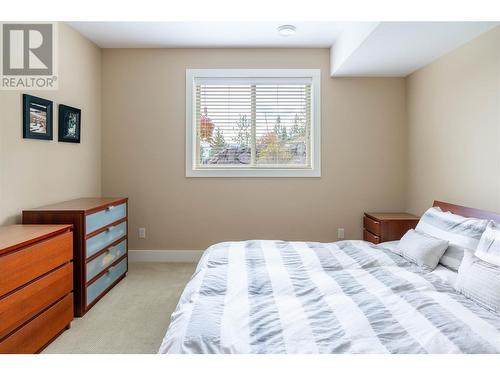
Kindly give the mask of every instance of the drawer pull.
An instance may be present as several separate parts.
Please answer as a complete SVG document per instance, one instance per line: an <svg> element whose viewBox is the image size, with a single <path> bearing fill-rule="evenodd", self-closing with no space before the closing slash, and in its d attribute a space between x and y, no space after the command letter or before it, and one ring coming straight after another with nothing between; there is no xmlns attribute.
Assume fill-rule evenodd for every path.
<svg viewBox="0 0 500 375"><path fill-rule="evenodd" d="M107 231L110 232L114 230L115 228L115 226L111 226L107 228Z"/></svg>
<svg viewBox="0 0 500 375"><path fill-rule="evenodd" d="M116 207L114 206L109 206L107 209L107 211L110 211L114 209Z"/></svg>

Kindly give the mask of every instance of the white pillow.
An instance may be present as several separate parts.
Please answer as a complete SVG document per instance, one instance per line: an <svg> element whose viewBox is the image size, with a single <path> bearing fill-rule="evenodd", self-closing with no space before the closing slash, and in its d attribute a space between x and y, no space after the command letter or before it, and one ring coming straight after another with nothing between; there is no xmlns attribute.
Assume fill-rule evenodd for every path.
<svg viewBox="0 0 500 375"><path fill-rule="evenodd" d="M427 270L432 271L437 265L440 259L448 246L448 241L436 238L427 234L422 233L412 229L410 229L401 239L396 247L395 252L412 262Z"/></svg>
<svg viewBox="0 0 500 375"><path fill-rule="evenodd" d="M482 235L475 253L475 256L484 261L500 267L500 227L491 221Z"/></svg>
<svg viewBox="0 0 500 375"><path fill-rule="evenodd" d="M464 257L458 272L455 289L465 296L483 307L496 313L500 313L500 267L491 264L481 260L474 255L471 250L465 250Z"/></svg>
<svg viewBox="0 0 500 375"><path fill-rule="evenodd" d="M440 261L441 264L453 270L457 271L463 257L464 249L476 250L480 239L488 224L488 220L472 218L468 218L448 212L443 212L439 207L432 207L425 212L417 225L416 230L427 234L437 238L449 241L449 245Z"/></svg>

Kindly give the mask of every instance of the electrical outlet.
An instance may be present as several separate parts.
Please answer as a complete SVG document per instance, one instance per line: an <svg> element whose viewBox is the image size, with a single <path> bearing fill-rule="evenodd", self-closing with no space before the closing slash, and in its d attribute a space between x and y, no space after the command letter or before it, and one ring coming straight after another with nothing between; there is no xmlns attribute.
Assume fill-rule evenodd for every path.
<svg viewBox="0 0 500 375"><path fill-rule="evenodd" d="M139 228L138 231L138 235L140 239L145 239L146 237L146 229L144 228Z"/></svg>
<svg viewBox="0 0 500 375"><path fill-rule="evenodd" d="M337 228L337 237L340 241L341 240L345 238L345 233L344 228Z"/></svg>

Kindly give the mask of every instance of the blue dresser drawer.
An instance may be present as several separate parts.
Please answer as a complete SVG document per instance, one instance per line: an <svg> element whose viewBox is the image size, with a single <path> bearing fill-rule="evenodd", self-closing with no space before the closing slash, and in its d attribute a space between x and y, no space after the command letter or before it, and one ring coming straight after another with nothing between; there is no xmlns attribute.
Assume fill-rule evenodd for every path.
<svg viewBox="0 0 500 375"><path fill-rule="evenodd" d="M85 216L86 228L86 234L91 233L103 227L119 220L126 217L127 213L127 205L128 204L124 203L116 206L111 206L101 211Z"/></svg>
<svg viewBox="0 0 500 375"><path fill-rule="evenodd" d="M123 240L118 244L110 248L105 252L86 264L86 281L88 282L115 261L127 253L127 240Z"/></svg>
<svg viewBox="0 0 500 375"><path fill-rule="evenodd" d="M127 234L127 222L123 222L113 227L109 227L104 231L86 240L86 256L87 258L93 255L104 248L108 246L120 238Z"/></svg>
<svg viewBox="0 0 500 375"><path fill-rule="evenodd" d="M126 273L127 269L127 260L126 258L114 266L109 268L107 272L102 276L87 287L86 292L86 300L87 306L90 304L98 297L121 276Z"/></svg>

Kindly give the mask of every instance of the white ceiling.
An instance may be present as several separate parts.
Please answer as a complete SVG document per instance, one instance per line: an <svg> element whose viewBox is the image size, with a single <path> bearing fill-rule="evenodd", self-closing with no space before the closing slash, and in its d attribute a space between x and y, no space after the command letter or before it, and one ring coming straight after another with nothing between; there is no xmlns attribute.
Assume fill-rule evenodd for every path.
<svg viewBox="0 0 500 375"><path fill-rule="evenodd" d="M277 27L291 22L67 22L75 29L102 48L211 48L215 47L232 48L238 47L247 48L256 47L329 48L342 30L345 23L337 22L293 22L297 29L296 35L285 37L278 34Z"/></svg>
<svg viewBox="0 0 500 375"><path fill-rule="evenodd" d="M102 48L250 48L254 47L277 48L291 47L331 48L331 76L405 76L494 27L500 25L500 22L309 22L284 22L68 22L71 26ZM297 33L288 37L281 36L277 31L278 26L291 23L297 27Z"/></svg>
<svg viewBox="0 0 500 375"><path fill-rule="evenodd" d="M370 23L348 25L334 44L331 53L331 76L405 76L426 65L454 49L464 44L485 32L500 24L499 22L381 22L365 27Z"/></svg>

